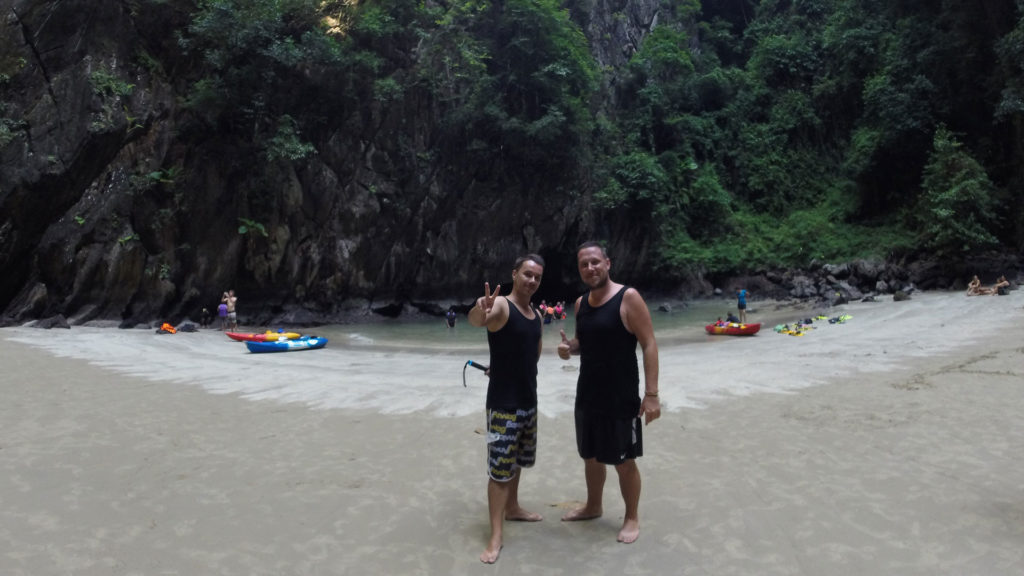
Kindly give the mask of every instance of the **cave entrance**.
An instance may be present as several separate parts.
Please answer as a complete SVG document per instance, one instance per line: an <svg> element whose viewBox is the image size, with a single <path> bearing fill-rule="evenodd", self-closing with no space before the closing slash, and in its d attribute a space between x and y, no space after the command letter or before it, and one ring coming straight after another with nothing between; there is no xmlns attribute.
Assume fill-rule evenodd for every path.
<svg viewBox="0 0 1024 576"><path fill-rule="evenodd" d="M533 303L538 304L543 300L549 303L564 300L567 305L571 304L579 294L576 273L575 259L569 259L559 251L553 250L539 252L545 261L544 275L540 287L533 297Z"/></svg>

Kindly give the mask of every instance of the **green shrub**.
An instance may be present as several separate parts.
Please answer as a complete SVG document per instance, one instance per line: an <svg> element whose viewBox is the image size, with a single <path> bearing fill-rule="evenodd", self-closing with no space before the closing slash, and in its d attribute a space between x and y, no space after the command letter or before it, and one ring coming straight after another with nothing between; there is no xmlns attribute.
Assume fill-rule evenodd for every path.
<svg viewBox="0 0 1024 576"><path fill-rule="evenodd" d="M989 231L995 223L996 205L994 198L994 188L983 167L973 158L944 126L940 126L935 133L932 153L925 168L922 184L923 188L919 211L925 246L941 254L960 254L995 245L998 239Z"/></svg>
<svg viewBox="0 0 1024 576"><path fill-rule="evenodd" d="M118 78L110 72L101 69L93 72L90 76L89 80L95 94L100 96L111 97L127 97L131 95L135 86Z"/></svg>

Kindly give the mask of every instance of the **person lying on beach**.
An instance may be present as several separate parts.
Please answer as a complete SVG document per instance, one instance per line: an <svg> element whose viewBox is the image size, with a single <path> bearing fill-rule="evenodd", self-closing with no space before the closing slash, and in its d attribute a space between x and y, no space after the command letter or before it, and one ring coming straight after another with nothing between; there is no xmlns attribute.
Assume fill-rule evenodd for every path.
<svg viewBox="0 0 1024 576"><path fill-rule="evenodd" d="M981 287L981 282L977 275L974 275L969 283L968 282L966 293L967 296L975 295L979 294L979 291Z"/></svg>
<svg viewBox="0 0 1024 576"><path fill-rule="evenodd" d="M976 295L982 295L995 294L997 290L995 287L989 288L981 286L981 282L977 275L974 275L968 286L966 294L967 296Z"/></svg>
<svg viewBox="0 0 1024 576"><path fill-rule="evenodd" d="M1009 282L1006 278L1005 275L1001 275L991 289L989 293L994 295L998 294L1003 295L1007 294L1007 290L1009 286Z"/></svg>

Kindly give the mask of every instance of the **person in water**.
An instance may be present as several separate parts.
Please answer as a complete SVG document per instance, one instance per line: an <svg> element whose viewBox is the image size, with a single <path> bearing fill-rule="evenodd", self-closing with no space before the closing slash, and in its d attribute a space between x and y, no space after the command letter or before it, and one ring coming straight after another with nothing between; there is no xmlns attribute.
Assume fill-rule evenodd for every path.
<svg viewBox="0 0 1024 576"><path fill-rule="evenodd" d="M450 307L446 313L446 323L449 328L454 328L456 324L457 315L453 308L454 307Z"/></svg>
<svg viewBox="0 0 1024 576"><path fill-rule="evenodd" d="M586 504L563 515L562 521L579 521L597 518L603 514L602 498L608 464L615 468L625 506L624 520L617 537L618 542L631 543L639 538L639 504L642 480L635 460L642 455L642 415L648 425L660 416L658 380L658 351L649 310L638 290L611 281L609 274L611 263L603 247L595 242L586 242L577 249L577 263L581 279L589 290L575 301L576 334L570 341L562 329L558 356L566 361L573 353L581 356L575 403L576 440L579 455L584 461L587 496ZM638 343L642 351L644 374L644 395L640 397L636 350Z"/></svg>
<svg viewBox="0 0 1024 576"><path fill-rule="evenodd" d="M512 273L513 289L507 297L499 296L500 284L492 292L488 282L484 286L484 292L468 315L469 324L478 327L486 327L490 352L489 382L486 403L488 462L488 507L491 534L486 547L479 557L482 562L490 564L497 561L503 545L503 520L535 522L542 520L542 515L525 510L518 502L518 491L522 469L532 467L535 461L537 437L537 365L542 347L541 313L531 307L530 299L539 287L542 278L544 262L540 255L530 254L516 259Z"/></svg>

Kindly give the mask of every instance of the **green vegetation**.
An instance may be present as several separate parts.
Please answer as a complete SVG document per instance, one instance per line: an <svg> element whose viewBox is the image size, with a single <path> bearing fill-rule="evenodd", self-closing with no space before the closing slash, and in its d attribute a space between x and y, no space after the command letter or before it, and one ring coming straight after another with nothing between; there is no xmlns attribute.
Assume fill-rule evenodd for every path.
<svg viewBox="0 0 1024 576"><path fill-rule="evenodd" d="M925 167L921 200L920 216L925 245L943 255L954 255L997 244L997 239L989 230L996 223L995 212L994 188L981 165L964 150L962 146L943 125L935 133L933 150Z"/></svg>
<svg viewBox="0 0 1024 576"><path fill-rule="evenodd" d="M24 57L17 55L17 49L11 41L2 46L0 52L0 85L4 85L8 83L12 77L23 69L27 63Z"/></svg>
<svg viewBox="0 0 1024 576"><path fill-rule="evenodd" d="M102 69L94 71L91 75L89 79L95 94L108 97L119 97L123 98L131 95L135 86L120 79L110 72Z"/></svg>
<svg viewBox="0 0 1024 576"><path fill-rule="evenodd" d="M177 178L181 175L183 170L180 166L173 166L166 169L151 172L147 174L148 180L154 183L169 184L173 184Z"/></svg>
<svg viewBox="0 0 1024 576"><path fill-rule="evenodd" d="M998 135L985 124L1010 111L1019 124L1022 111L1013 106L1024 67L1022 43L998 38L1020 38L1022 7L1002 21L993 6L984 24L966 6L950 4L939 11L906 4L841 0L765 1L726 5L704 2L700 10L701 50L693 52L685 19L654 29L630 62L616 134L620 134L595 197L603 207L627 210L633 220L648 224L668 273L693 266L713 271L737 271L761 266L806 265L813 259L837 260L921 249L955 258L999 243L1022 244L1021 233L993 216L1007 210L1019 214L1021 199L1010 193L1021 177L995 161L1005 153L990 140ZM965 137L956 141L943 125L955 126ZM991 96L1000 82L1006 83L1001 102ZM1002 64L991 55L994 48L1005 54Z"/></svg>
<svg viewBox="0 0 1024 576"><path fill-rule="evenodd" d="M127 126L127 129L129 132L137 128L143 128L144 126L138 122L138 117L131 116L127 106L121 106L124 113Z"/></svg>
<svg viewBox="0 0 1024 576"><path fill-rule="evenodd" d="M340 134L366 136L389 130L390 157L406 157L413 171L443 167L454 175L498 183L503 193L531 197L585 196L598 211L597 223L623 223L644 230L667 279L690 267L722 272L924 250L957 258L991 246L1024 247L1024 143L1024 3L924 3L870 0L663 1L656 27L628 40L629 62L595 62L581 27L569 15L585 15L592 6L580 0L458 0L438 4L395 0L201 0L179 44L202 68L190 77L186 107L237 149L240 164L254 168L249 185L251 214L258 219L275 206L272 190L281 165L309 160ZM97 94L127 96L132 86L98 71L92 79ZM616 29L596 30L595 43L621 42L619 26L639 26L624 12L612 16ZM427 145L413 138L410 114L432 121ZM239 234L267 232L258 222L240 218ZM412 198L386 192L394 209L413 208Z"/></svg>
<svg viewBox="0 0 1024 576"><path fill-rule="evenodd" d="M0 148L4 147L17 137L17 130L21 124L11 119L0 117Z"/></svg>
<svg viewBox="0 0 1024 576"><path fill-rule="evenodd" d="M279 160L296 161L315 153L315 148L310 144L300 140L294 119L287 115L283 115L279 120L276 133L267 141L267 158L272 161Z"/></svg>
<svg viewBox="0 0 1024 576"><path fill-rule="evenodd" d="M134 90L134 85L119 78L112 72L105 69L99 69L92 72L89 77L89 81L95 95L101 98L101 110L93 115L90 125L90 130L94 132L102 132L107 131L115 127L117 123L115 118L116 112L115 103L127 99ZM129 130L135 127L135 122L129 121ZM127 107L122 105L122 109L127 113Z"/></svg>
<svg viewBox="0 0 1024 576"><path fill-rule="evenodd" d="M142 48L138 48L135 53L135 57L138 64L147 70L151 75L164 77L166 74L160 61L154 57L151 53Z"/></svg>
<svg viewBox="0 0 1024 576"><path fill-rule="evenodd" d="M238 228L238 234L243 235L257 233L264 237L268 237L268 234L264 225L258 222L246 218L238 217L240 224Z"/></svg>
<svg viewBox="0 0 1024 576"><path fill-rule="evenodd" d="M24 123L17 120L5 117L9 104L0 100L0 148L2 148L18 137L18 131L24 128ZM0 87L3 87L7 79L0 73Z"/></svg>
<svg viewBox="0 0 1024 576"><path fill-rule="evenodd" d="M300 144L296 149L297 135L305 132L304 121L318 126L327 118L326 128L345 117L345 106L367 92L367 84L376 79L380 58L372 53L354 53L348 47L352 40L331 33L325 23L332 10L340 10L346 14L354 9L341 4L308 0L201 0L187 33L181 36L180 44L188 53L202 57L205 72L193 82L184 104L209 123L246 137L269 155L304 156L308 151Z"/></svg>

